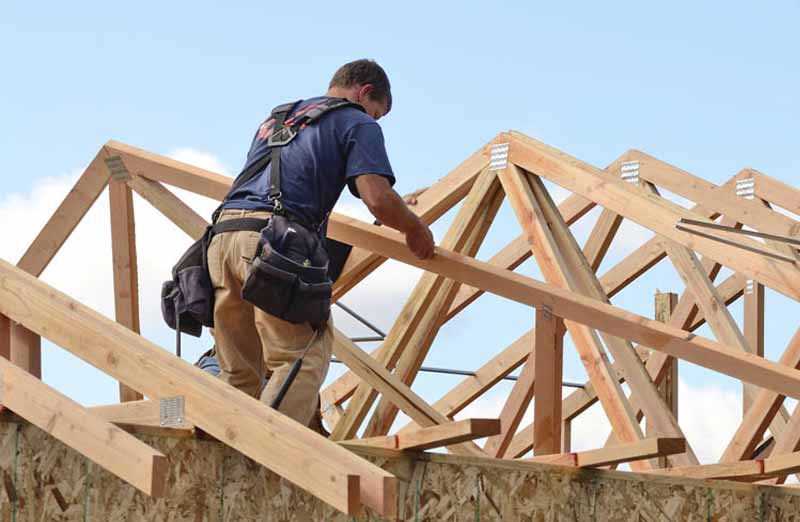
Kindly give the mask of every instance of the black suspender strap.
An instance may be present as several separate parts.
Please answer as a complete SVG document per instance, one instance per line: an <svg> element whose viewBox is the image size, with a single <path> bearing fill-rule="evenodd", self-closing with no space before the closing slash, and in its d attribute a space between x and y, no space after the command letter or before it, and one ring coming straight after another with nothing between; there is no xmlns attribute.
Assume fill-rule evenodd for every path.
<svg viewBox="0 0 800 522"><path fill-rule="evenodd" d="M279 146L272 146L270 153L271 159L271 171L269 187L269 198L273 203L277 212L282 211L280 200L281 193L280 184L280 154L283 144ZM273 132L270 138L271 143L279 134L285 134L289 129L284 127L285 121L291 108L289 110L285 110L277 113L273 113L275 120L273 127Z"/></svg>

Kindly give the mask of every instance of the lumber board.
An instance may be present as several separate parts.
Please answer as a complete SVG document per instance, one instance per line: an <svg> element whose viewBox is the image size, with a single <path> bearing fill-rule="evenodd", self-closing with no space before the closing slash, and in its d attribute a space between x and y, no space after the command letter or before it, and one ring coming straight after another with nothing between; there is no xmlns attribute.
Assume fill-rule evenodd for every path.
<svg viewBox="0 0 800 522"><path fill-rule="evenodd" d="M0 356L10 360L11 344L11 321L3 315L0 315Z"/></svg>
<svg viewBox="0 0 800 522"><path fill-rule="evenodd" d="M94 415L107 421L115 424L149 426L147 427L161 427L160 412L160 404L159 400L143 399L129 402L91 407L87 409ZM195 427L185 420L180 425L172 427L184 429L192 429Z"/></svg>
<svg viewBox="0 0 800 522"><path fill-rule="evenodd" d="M586 382L584 386L571 392L563 401L562 414L565 421L571 421L591 406L597 401L597 396L590 382ZM687 291L681 298L673 316L670 321L671 325L693 332L704 324L704 318L701 313L697 315L693 314L694 304L692 295ZM515 458L520 457L532 449L533 424L529 424L516 435L509 448L508 455ZM743 294L744 279L740 274L735 274L728 277L719 287L719 291L726 299L726 305L739 297ZM656 383L661 383L667 367L668 356L656 351L651 353L646 366L650 374ZM612 433L608 445L616 443ZM641 414L640 410L637 415Z"/></svg>
<svg viewBox="0 0 800 522"><path fill-rule="evenodd" d="M84 360L149 397L156 398L184 396L186 405L185 418L214 437L238 450L345 513L360 513L362 503L388 516L396 511L396 479L390 474L364 461L256 400L161 349L128 329L104 317L4 261L0 261L0 313L58 344Z"/></svg>
<svg viewBox="0 0 800 522"><path fill-rule="evenodd" d="M607 348L613 356L618 369L622 372L632 392L628 400L634 411L642 410L657 434L672 437L684 438L682 431L670 409L631 343L624 338L610 335L602 331L601 336ZM560 251L573 275L575 282L573 288L581 294L605 303L610 303L608 296L566 225L561 221L554 204L540 178L534 175L529 175L529 182L559 244ZM697 459L690 447L685 456L681 455L674 457L686 464L698 464Z"/></svg>
<svg viewBox="0 0 800 522"><path fill-rule="evenodd" d="M109 178L109 174L103 161L107 155L105 151L101 150L81 175L73 187L28 248L16 265L22 269L38 277L42 273L81 220L105 188Z"/></svg>
<svg viewBox="0 0 800 522"><path fill-rule="evenodd" d="M792 212L796 215L800 215L800 190L793 186L785 183L769 176L754 169L744 169L740 177L745 178L752 177L755 182L755 193L758 197ZM796 236L800 233L800 229L796 229L789 231L786 235Z"/></svg>
<svg viewBox="0 0 800 522"><path fill-rule="evenodd" d="M403 326L406 315L401 313L400 327L411 331L411 336L402 336L409 341L403 345L392 346L397 352L397 361L395 372L405 384L410 386L415 379L443 323L444 316L449 309L460 285L455 281L439 276L435 276L433 295L430 306L411 317L410 321ZM476 255L503 200L503 195L495 173L486 169L479 176L461 207L445 237L441 243L444 247L471 257ZM364 432L367 437L387 434L395 419L398 411L395 405L381 397Z"/></svg>
<svg viewBox="0 0 800 522"><path fill-rule="evenodd" d="M591 198L601 205L665 237L746 275L795 300L800 300L800 272L795 264L772 259L754 252L734 247L697 235L677 230L674 225L682 218L705 220L702 216L652 194L647 194L623 181L589 165L578 166L562 157L563 153L556 154L548 147L529 138L523 140L518 137L509 135L509 160L530 172L544 177L568 190ZM753 247L765 251L771 250L756 241L739 237L736 244L745 247Z"/></svg>
<svg viewBox="0 0 800 522"><path fill-rule="evenodd" d="M706 271L694 252L669 240L664 240L664 246L674 266L689 290L694 294L697 305L703 312L709 326L718 340L723 344L758 357L747 343L742 333L715 287L706 274ZM781 434L789 417L784 408L780 416L772 421L771 428L775 434ZM757 392L754 387L744 387L744 393L753 401Z"/></svg>
<svg viewBox="0 0 800 522"><path fill-rule="evenodd" d="M699 479L706 479L750 481L757 481L800 472L800 451L759 460L748 460L726 463L711 464L681 468L673 468L669 470L660 470L661 473L671 476L676 476Z"/></svg>
<svg viewBox="0 0 800 522"><path fill-rule="evenodd" d="M747 344L750 348L751 352L761 357L764 357L765 312L765 291L764 286L760 283L753 281L752 287L746 288L744 295L743 324L742 333ZM746 414L753 401L753 397L758 390L748 390L751 386L743 383L743 414Z"/></svg>
<svg viewBox="0 0 800 522"><path fill-rule="evenodd" d="M329 226L329 236L346 243L367 247L380 254L423 269L441 274L466 284L480 287L502 297L534 307L549 305L555 315L573 320L643 344L658 351L793 397L800 397L800 373L747 353L739 353L719 343L646 318L641 316L532 279L513 272L501 270L486 263L436 247L433 259L419 260L406 248L401 236L395 232L382 229L339 214L333 214Z"/></svg>
<svg viewBox="0 0 800 522"><path fill-rule="evenodd" d="M747 199L738 196L733 192L640 151L632 150L625 155L627 161L634 160L639 163L639 173L640 177L705 207L717 211L729 218L760 231L779 235L796 236L800 231L800 222L767 208L757 199ZM792 249L782 249L772 242L773 247L786 253L791 253ZM797 258L797 251L792 254Z"/></svg>
<svg viewBox="0 0 800 522"><path fill-rule="evenodd" d="M41 340L40 336L24 327L23 325L12 321L10 327L10 360L17 366L25 370L36 377L41 379Z"/></svg>
<svg viewBox="0 0 800 522"><path fill-rule="evenodd" d="M537 197L536 190L520 169L512 164L506 169L499 171L498 175L508 199L527 238L534 256L546 281L558 288L580 292L578 284L566 258L569 254L559 240L561 228L553 222L555 212L546 212L545 203ZM643 439L644 435L636 419L607 357L597 333L585 324L564 315L565 325L573 341L614 432L620 441L629 442ZM559 315L549 304L543 304L536 308L545 307ZM636 466L647 470L647 463L639 462Z"/></svg>
<svg viewBox="0 0 800 522"><path fill-rule="evenodd" d="M745 413L740 425L728 444L720 459L720 463L728 463L741 460L747 460L760 442L766 430L777 414L784 400L784 396L768 390L761 389L756 393L751 406ZM800 368L800 329L799 327L778 362L791 368ZM789 433L788 421L782 432L773 435L778 439L781 434Z"/></svg>
<svg viewBox="0 0 800 522"><path fill-rule="evenodd" d="M771 454L775 456L787 454L800 450L800 406L796 406L788 423L785 431L782 435L775 437L776 443ZM780 474L763 482L768 484L783 484L786 479L786 475Z"/></svg>
<svg viewBox="0 0 800 522"><path fill-rule="evenodd" d="M117 322L137 333L140 333L139 291L138 284L138 264L136 246L134 209L131 189L122 180L112 180L108 183L110 218L115 318ZM144 398L139 393L122 383L119 383L120 402L140 400Z"/></svg>
<svg viewBox="0 0 800 522"><path fill-rule="evenodd" d="M168 462L165 456L117 427L94 415L78 404L4 358L0 356L0 370L3 405L33 424L130 484L147 495L154 497L163 496L168 472Z"/></svg>
<svg viewBox="0 0 800 522"><path fill-rule="evenodd" d="M686 439L663 437L653 437L634 442L590 450L572 453L571 452L531 457L518 460L524 462L544 463L580 467L598 467L638 461L682 453L686 451Z"/></svg>
<svg viewBox="0 0 800 522"><path fill-rule="evenodd" d="M160 183L141 176L131 176L126 181L127 185L193 239L199 239L203 234L209 223L179 198Z"/></svg>
<svg viewBox="0 0 800 522"><path fill-rule="evenodd" d="M561 430L562 426L562 392L563 370L563 320L553 316L547 310L536 309L536 349L534 353L534 360L536 391L536 400L534 406L534 454L539 455L560 453L562 444ZM512 442L510 437L508 443Z"/></svg>
<svg viewBox="0 0 800 522"><path fill-rule="evenodd" d="M398 378L377 362L357 346L337 329L334 334L341 341L334 345L334 354L371 387L381 392L401 408L403 412L423 427L427 427L449 423L450 419L434 409L415 393ZM471 444L464 444L451 447L451 451L456 454L465 454L475 456L485 456L481 449Z"/></svg>
<svg viewBox="0 0 800 522"><path fill-rule="evenodd" d="M414 430L404 433L393 435L343 441L344 446L369 446L402 450L415 450L419 451L448 446L497 434L500 430L500 419L491 419L471 418Z"/></svg>

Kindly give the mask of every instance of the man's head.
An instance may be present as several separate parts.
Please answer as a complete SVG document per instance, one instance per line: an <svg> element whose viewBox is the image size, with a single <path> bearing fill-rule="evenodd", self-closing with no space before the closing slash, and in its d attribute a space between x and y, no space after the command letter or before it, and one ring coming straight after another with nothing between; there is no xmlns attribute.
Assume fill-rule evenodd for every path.
<svg viewBox="0 0 800 522"><path fill-rule="evenodd" d="M392 102L391 88L388 77L382 67L372 60L362 59L345 64L338 69L331 80L327 95L345 98L363 106L368 114L376 120L385 115L391 110Z"/></svg>

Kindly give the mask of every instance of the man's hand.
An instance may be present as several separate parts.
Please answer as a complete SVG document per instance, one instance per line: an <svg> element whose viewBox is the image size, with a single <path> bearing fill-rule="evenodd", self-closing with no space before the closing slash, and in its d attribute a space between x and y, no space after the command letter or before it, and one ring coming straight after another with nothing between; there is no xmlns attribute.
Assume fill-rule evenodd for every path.
<svg viewBox="0 0 800 522"><path fill-rule="evenodd" d="M429 228L420 221L419 226L406 233L405 237L406 243L409 248L416 257L424 260L433 257L434 253L434 246L433 236Z"/></svg>
<svg viewBox="0 0 800 522"><path fill-rule="evenodd" d="M433 256L434 250L433 236L428 227L407 206L405 201L393 190L385 177L369 174L365 174L356 178L356 185L359 195L373 215L381 223L405 234L407 247L420 259L427 259Z"/></svg>
<svg viewBox="0 0 800 522"><path fill-rule="evenodd" d="M429 187L424 187L413 192L405 195L403 199L406 204L410 206L416 206L418 202L418 196L425 192Z"/></svg>

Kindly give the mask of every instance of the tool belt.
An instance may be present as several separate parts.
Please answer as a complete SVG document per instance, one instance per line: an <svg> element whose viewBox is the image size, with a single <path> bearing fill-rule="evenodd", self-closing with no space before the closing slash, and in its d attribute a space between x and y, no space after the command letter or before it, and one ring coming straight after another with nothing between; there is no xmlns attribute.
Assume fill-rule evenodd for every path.
<svg viewBox="0 0 800 522"><path fill-rule="evenodd" d="M201 238L192 244L172 269L172 279L163 283L161 294L161 303L162 315L167 325L174 329L198 337L202 334L202 326L214 328L214 317L215 289L211 281L207 260L207 252L213 236L220 233L246 230L258 232L266 226L269 220L253 218L242 218L223 221L208 227Z"/></svg>
<svg viewBox="0 0 800 522"><path fill-rule="evenodd" d="M256 252L249 269L242 290L242 297L260 309L274 316L293 323L309 322L315 329L322 328L329 317L332 292L332 283L328 276L328 256L317 232L283 215L274 215L262 231Z"/></svg>

